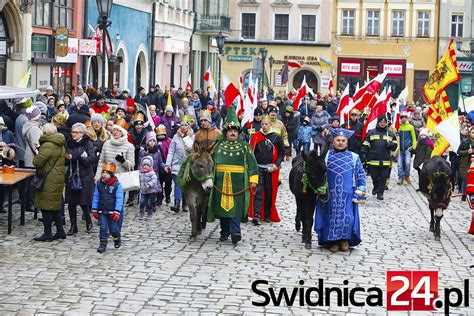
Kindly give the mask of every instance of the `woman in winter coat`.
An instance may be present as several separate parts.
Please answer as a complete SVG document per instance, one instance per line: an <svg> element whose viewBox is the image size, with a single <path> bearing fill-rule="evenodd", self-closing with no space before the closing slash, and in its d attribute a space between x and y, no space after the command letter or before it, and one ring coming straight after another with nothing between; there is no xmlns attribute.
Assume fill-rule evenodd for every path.
<svg viewBox="0 0 474 316"><path fill-rule="evenodd" d="M26 109L25 114L27 116L28 120L24 125L22 129L22 134L26 144L25 149L25 157L24 159L25 167L30 168L34 168L33 161L34 156L37 154L37 149L40 145L39 141L42 134L41 127L41 112L37 107L33 106Z"/></svg>
<svg viewBox="0 0 474 316"><path fill-rule="evenodd" d="M298 139L297 135L299 123L299 119L294 117L294 111L292 106L287 106L284 112L281 120L285 126L286 130L288 134L288 139L290 146L289 145L288 156L286 157L291 157L292 153L292 145L296 152L297 148Z"/></svg>
<svg viewBox="0 0 474 316"><path fill-rule="evenodd" d="M65 139L63 135L57 132L56 127L52 124L45 124L42 135L39 140L40 147L38 153L33 160L33 164L39 173L47 174L43 189L36 191L34 205L42 211L42 216L44 228L44 234L34 239L36 241L51 241L57 239L65 239L66 235L64 231L60 212L62 204L62 197L64 186L64 179L65 151L64 147L65 143ZM54 221L57 231L53 237L51 226Z"/></svg>
<svg viewBox="0 0 474 316"><path fill-rule="evenodd" d="M181 125L176 134L173 138L170 145L168 156L166 161L165 166L167 172L172 174L172 178L174 183L174 206L170 209L177 213L179 212L182 198L182 194L181 189L178 183L177 178L180 167L187 155L192 151L192 147L194 140L194 136L193 131L190 127L188 122L183 121ZM185 204L183 200L183 211L185 211Z"/></svg>
<svg viewBox="0 0 474 316"><path fill-rule="evenodd" d="M100 156L96 173L95 179L98 180L100 179L104 163L109 162L116 164L116 174L133 170L135 163L134 146L128 142L128 132L122 127L118 125L114 125L112 131L112 137L104 143Z"/></svg>
<svg viewBox="0 0 474 316"><path fill-rule="evenodd" d="M313 139L314 146L315 150L318 146L321 151L326 147L326 142L323 133L329 126L329 122L330 116L328 112L323 110L323 106L320 102L317 105L311 121L312 128L314 132Z"/></svg>
<svg viewBox="0 0 474 316"><path fill-rule="evenodd" d="M87 127L81 123L77 123L72 126L71 133L71 138L66 142L67 162L69 168L66 177L65 203L68 203L68 207L71 224L70 228L67 234L69 236L73 235L78 232L77 221L77 206L80 205L86 221L86 228L89 233L92 228L91 211L92 199L94 191L94 175L93 166L98 160L95 149L87 133ZM70 181L72 176L75 172L79 173L82 189L76 190L72 189Z"/></svg>
<svg viewBox="0 0 474 316"><path fill-rule="evenodd" d="M90 118L89 108L85 103L85 101L81 98L77 97L73 99L75 105L70 108L70 114L67 122L67 126L70 127L76 123L81 123L85 124Z"/></svg>
<svg viewBox="0 0 474 316"><path fill-rule="evenodd" d="M87 133L94 147L97 159L93 164L93 172L96 173L98 164L98 160L100 156L104 142L110 138L110 134L105 128L105 121L102 115L96 113L91 116L91 124L93 125L87 127Z"/></svg>

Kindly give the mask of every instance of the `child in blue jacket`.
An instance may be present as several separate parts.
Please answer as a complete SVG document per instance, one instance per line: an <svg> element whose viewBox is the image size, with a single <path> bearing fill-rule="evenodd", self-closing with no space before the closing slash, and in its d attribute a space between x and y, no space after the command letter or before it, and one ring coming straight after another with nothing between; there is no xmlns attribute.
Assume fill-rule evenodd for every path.
<svg viewBox="0 0 474 316"><path fill-rule="evenodd" d="M298 131L298 154L301 149L301 147L303 147L303 151L306 153L310 151L311 140L313 136L313 132L314 133L310 124L311 123L311 119L309 117L305 117Z"/></svg>
<svg viewBox="0 0 474 316"><path fill-rule="evenodd" d="M106 251L109 231L113 238L115 248L119 248L121 245L121 232L119 220L123 217L123 212L124 196L122 186L114 175L116 168L114 163L105 163L102 172L100 181L98 181L95 187L92 204L92 213L95 219L99 219L100 231L99 235L100 239L100 244L96 252L102 253Z"/></svg>

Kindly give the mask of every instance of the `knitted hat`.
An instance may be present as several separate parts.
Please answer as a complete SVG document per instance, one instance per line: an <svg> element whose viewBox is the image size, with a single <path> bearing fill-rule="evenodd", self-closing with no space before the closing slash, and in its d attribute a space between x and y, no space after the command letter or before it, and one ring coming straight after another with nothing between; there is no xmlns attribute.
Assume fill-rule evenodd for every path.
<svg viewBox="0 0 474 316"><path fill-rule="evenodd" d="M27 116L28 120L36 120L40 118L41 116L41 112L36 106L32 106L28 108L27 107L25 115Z"/></svg>
<svg viewBox="0 0 474 316"><path fill-rule="evenodd" d="M419 136L429 136L430 132L431 131L427 128L421 128L419 132Z"/></svg>
<svg viewBox="0 0 474 316"><path fill-rule="evenodd" d="M25 98L23 99L19 102L20 106L22 109L26 109L32 106L33 104L33 102L31 98Z"/></svg>
<svg viewBox="0 0 474 316"><path fill-rule="evenodd" d="M339 121L340 123L340 117L337 115L333 115L331 118L331 122L335 121Z"/></svg>
<svg viewBox="0 0 474 316"><path fill-rule="evenodd" d="M92 115L90 120L92 124L93 122L97 121L100 121L101 123L105 123L105 120L101 114L95 113L93 114Z"/></svg>
<svg viewBox="0 0 474 316"><path fill-rule="evenodd" d="M287 107L286 105L285 112L293 113L294 111L293 107L289 105Z"/></svg>
<svg viewBox="0 0 474 316"><path fill-rule="evenodd" d="M165 108L165 112L171 111L169 112L174 112L174 110L172 106L171 105L167 105Z"/></svg>
<svg viewBox="0 0 474 316"><path fill-rule="evenodd" d="M151 167L153 166L153 158L150 156L146 156L142 159L141 163L141 166L147 165Z"/></svg>
<svg viewBox="0 0 474 316"><path fill-rule="evenodd" d="M212 118L211 113L210 111L206 109L207 110L201 110L200 113L200 120L207 120L208 122L212 122Z"/></svg>
<svg viewBox="0 0 474 316"><path fill-rule="evenodd" d="M116 124L114 125L113 125L112 129L118 129L122 134L122 136L127 136L128 134L127 130L122 127L122 126Z"/></svg>
<svg viewBox="0 0 474 316"><path fill-rule="evenodd" d="M377 123L380 123L382 121L387 122L387 115L385 114L380 115L377 119Z"/></svg>
<svg viewBox="0 0 474 316"><path fill-rule="evenodd" d="M270 106L268 110L268 114L269 113L275 112L273 113L278 113L278 108L275 106Z"/></svg>
<svg viewBox="0 0 474 316"><path fill-rule="evenodd" d="M262 108L261 107L257 107L254 111L254 116L259 116L264 114L264 112Z"/></svg>
<svg viewBox="0 0 474 316"><path fill-rule="evenodd" d="M135 109L136 105L135 102L133 98L128 98L126 101L127 108L128 107L134 107Z"/></svg>
<svg viewBox="0 0 474 316"><path fill-rule="evenodd" d="M48 99L48 105L50 101L53 100L54 100L55 104L56 102L56 98L52 96L48 97L47 101Z"/></svg>
<svg viewBox="0 0 474 316"><path fill-rule="evenodd" d="M127 111L127 105L124 103L120 103L122 104L118 104L116 111L116 112L120 110L122 110L125 114Z"/></svg>
<svg viewBox="0 0 474 316"><path fill-rule="evenodd" d="M79 106L79 104L85 104L85 100L83 98L79 97L75 97L73 101L73 103L77 106Z"/></svg>
<svg viewBox="0 0 474 316"><path fill-rule="evenodd" d="M153 139L156 143L157 139L156 141L156 134L152 132L150 132L146 134L145 139L145 143L148 144L148 142L152 141Z"/></svg>
<svg viewBox="0 0 474 316"><path fill-rule="evenodd" d="M97 94L96 100L105 99L105 96L101 94L99 94L98 96Z"/></svg>
<svg viewBox="0 0 474 316"><path fill-rule="evenodd" d="M214 106L215 104L216 103L212 100L208 100L206 105L210 105Z"/></svg>
<svg viewBox="0 0 474 316"><path fill-rule="evenodd" d="M400 114L400 118L403 117L409 117L409 115L407 111L402 111Z"/></svg>

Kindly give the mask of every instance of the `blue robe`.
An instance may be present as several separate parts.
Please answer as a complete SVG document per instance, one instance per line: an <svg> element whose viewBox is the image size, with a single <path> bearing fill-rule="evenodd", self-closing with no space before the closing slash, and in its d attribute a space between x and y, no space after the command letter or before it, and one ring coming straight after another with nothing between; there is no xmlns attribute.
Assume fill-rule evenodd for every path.
<svg viewBox="0 0 474 316"><path fill-rule="evenodd" d="M323 246L330 245L339 240L348 240L350 246L356 246L361 242L358 204L352 201L356 189L366 192L366 178L365 173L358 155L347 150L342 152L337 152L331 149L328 153L326 159L326 163L328 168L327 175L329 198L327 202L317 201L315 215L315 220L314 229L318 236L318 243Z"/></svg>

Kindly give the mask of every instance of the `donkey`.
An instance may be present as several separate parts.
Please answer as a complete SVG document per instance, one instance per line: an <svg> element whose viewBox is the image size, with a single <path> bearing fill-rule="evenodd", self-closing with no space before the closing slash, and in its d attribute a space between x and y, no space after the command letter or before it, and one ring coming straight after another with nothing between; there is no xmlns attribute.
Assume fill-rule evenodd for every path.
<svg viewBox="0 0 474 316"><path fill-rule="evenodd" d="M297 206L297 210L295 220L295 229L299 232L301 228L301 222L303 225L302 240L305 244L305 249L311 249L312 232L316 202L318 198L326 200L329 192L320 192L317 189L325 185L327 169L325 162L325 153L322 154L313 150L306 154L302 152L301 156L297 156L292 162L292 168L289 177L289 184L291 192L294 194Z"/></svg>
<svg viewBox="0 0 474 316"><path fill-rule="evenodd" d="M453 189L452 172L451 168L448 162L439 156L434 156L425 162L420 173L419 182L420 191L428 200L431 218L429 230L434 233L435 240L439 241L441 236L440 223L444 214L444 210L448 208Z"/></svg>
<svg viewBox="0 0 474 316"><path fill-rule="evenodd" d="M193 147L193 152L189 155L191 156L186 165L180 167L185 169L179 174L183 173L186 178L185 183L182 187L183 196L188 206L192 228L191 236L196 241L196 236L201 234L203 229L206 227L206 217L208 200L210 191L213 186L213 171L214 163L211 154L206 148L202 148L199 144L195 143Z"/></svg>

